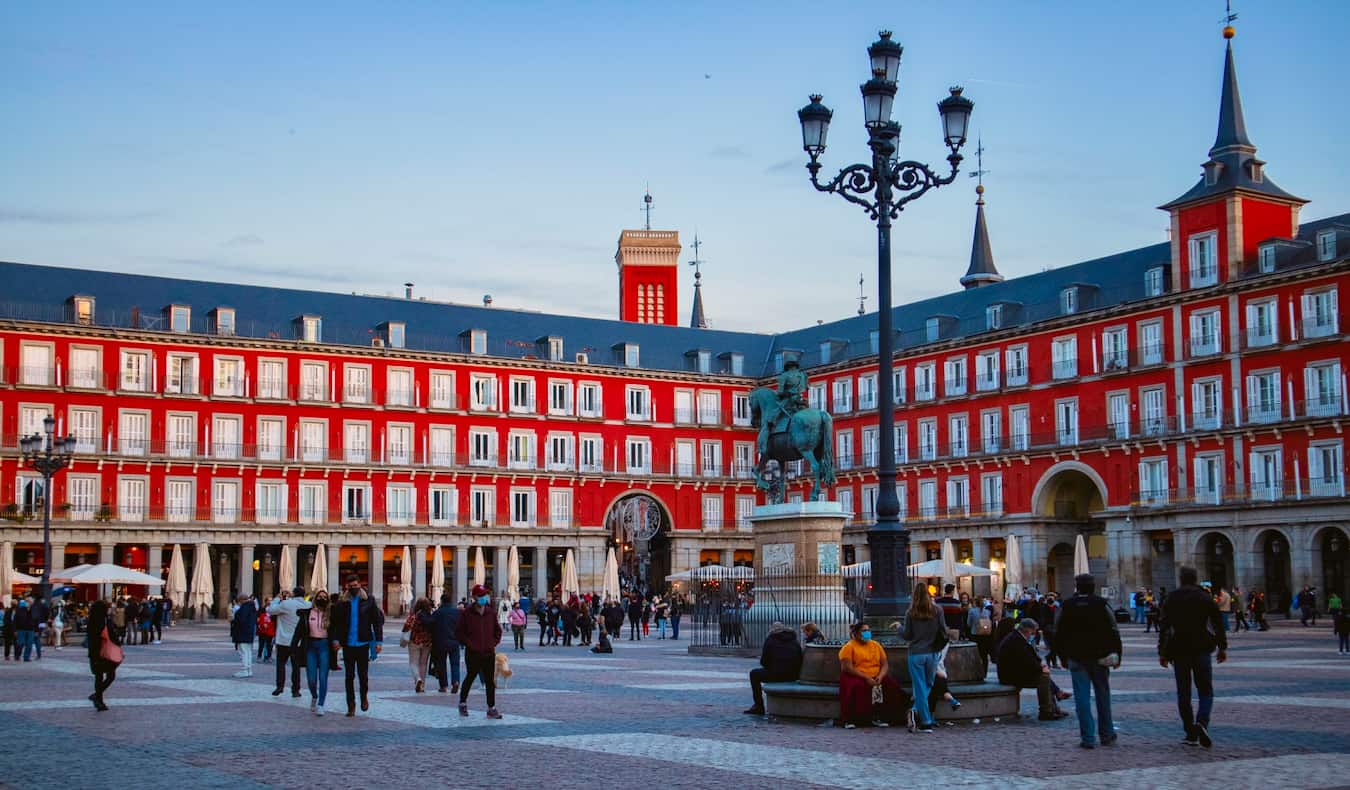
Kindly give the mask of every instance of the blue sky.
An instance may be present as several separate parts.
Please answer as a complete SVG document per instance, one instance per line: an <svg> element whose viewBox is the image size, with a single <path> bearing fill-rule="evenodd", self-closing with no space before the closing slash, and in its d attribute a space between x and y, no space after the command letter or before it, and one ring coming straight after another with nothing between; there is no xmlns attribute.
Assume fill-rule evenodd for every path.
<svg viewBox="0 0 1350 790"><path fill-rule="evenodd" d="M827 173L866 156L858 85L868 76L865 48L884 26L905 46L897 108L907 157L943 164L936 103L957 82L977 104L972 127L984 136L988 218L996 261L1006 277L1030 273L1164 240L1167 216L1154 208L1192 186L1214 136L1223 50L1218 2L889 4L751 3L6 3L0 6L0 103L7 121L0 151L0 259L344 292L400 293L406 279L428 298L473 302L490 292L498 305L609 317L616 313L615 242L624 227L641 227L641 196L648 183L654 197L653 225L705 241L705 303L716 328L774 331L853 314L861 272L875 308L875 230L861 210L808 186L795 111L817 90L836 111L824 160ZM1305 220L1350 211L1341 143L1350 115L1343 93L1345 17L1336 3L1244 1L1239 8L1236 54L1248 127L1273 181L1310 201ZM913 203L895 226L896 302L953 291L969 259L975 181L964 178ZM684 271L681 311L691 302L692 271Z"/></svg>

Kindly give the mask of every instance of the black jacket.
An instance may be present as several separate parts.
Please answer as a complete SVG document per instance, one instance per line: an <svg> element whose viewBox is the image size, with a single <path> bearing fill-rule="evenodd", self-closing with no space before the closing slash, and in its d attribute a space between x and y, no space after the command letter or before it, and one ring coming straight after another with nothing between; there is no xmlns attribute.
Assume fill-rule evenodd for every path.
<svg viewBox="0 0 1350 790"><path fill-rule="evenodd" d="M1020 631L1014 631L1005 638L997 649L998 661L998 676L1000 683L1021 688L1033 688L1037 686L1042 670L1042 664L1033 646L1022 637Z"/></svg>
<svg viewBox="0 0 1350 790"><path fill-rule="evenodd" d="M383 632L384 616L371 598L362 591L358 607L357 640L366 643L383 641ZM338 641L341 645L346 646L349 638L351 609L349 596L345 594L338 600L329 604L332 608L328 633L330 641Z"/></svg>
<svg viewBox="0 0 1350 790"><path fill-rule="evenodd" d="M31 608L21 606L14 610L13 622L16 631L29 631L36 630L35 625L35 621Z"/></svg>
<svg viewBox="0 0 1350 790"><path fill-rule="evenodd" d="M601 616L608 628L612 630L618 630L622 625L624 618L624 612L622 608L616 604L612 603L601 609Z"/></svg>
<svg viewBox="0 0 1350 790"><path fill-rule="evenodd" d="M777 681L797 680L803 660L803 651L794 632L787 630L770 633L763 644L760 663L766 671L767 679Z"/></svg>
<svg viewBox="0 0 1350 790"><path fill-rule="evenodd" d="M440 651L447 651L459 646L455 636L461 612L457 605L450 604L443 604L431 613L422 612L417 615L418 622L432 634L433 642L433 649Z"/></svg>
<svg viewBox="0 0 1350 790"><path fill-rule="evenodd" d="M1227 650L1226 633L1218 607L1210 593L1198 586L1185 585L1170 593L1163 603L1159 620L1159 656L1170 660L1211 654L1216 648Z"/></svg>
<svg viewBox="0 0 1350 790"><path fill-rule="evenodd" d="M1063 602L1056 619L1056 637L1054 645L1056 654L1083 663L1092 663L1112 653L1121 656L1122 650L1121 638L1111 607L1104 598L1093 595L1076 595Z"/></svg>
<svg viewBox="0 0 1350 790"><path fill-rule="evenodd" d="M633 601L628 604L627 612L628 618L631 622L635 623L641 620L643 613L643 607L641 603L637 601Z"/></svg>

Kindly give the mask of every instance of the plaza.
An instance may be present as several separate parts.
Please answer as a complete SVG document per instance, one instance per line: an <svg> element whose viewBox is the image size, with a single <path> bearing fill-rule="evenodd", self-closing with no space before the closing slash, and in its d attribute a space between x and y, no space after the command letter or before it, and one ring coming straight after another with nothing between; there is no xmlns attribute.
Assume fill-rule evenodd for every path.
<svg viewBox="0 0 1350 790"><path fill-rule="evenodd" d="M1212 751L1181 746L1170 671L1157 666L1154 635L1133 624L1124 626L1124 666L1112 676L1114 716L1121 740L1111 748L1078 749L1076 720L1036 721L1034 692L1024 692L1020 718L940 727L935 735L908 734L904 729L846 731L836 727L744 716L752 660L689 656L685 641L617 640L613 656L596 656L581 648L539 648L532 622L524 653L508 651L514 675L497 700L505 719L485 720L482 691L474 688L469 719L456 716L451 695L415 693L391 620L382 657L371 665L371 710L350 720L337 712L318 719L308 711L308 695L271 697L273 666L257 663L252 679L232 679L237 663L224 626L184 624L167 630L162 646L127 647L127 658L106 698L111 710L98 714L86 698L92 684L78 640L63 651L46 650L40 663L0 662L0 787L29 789L125 787L161 788L365 786L552 787L884 787L897 786L1152 788L1344 787L1350 774L1350 657L1337 656L1330 629L1280 621L1267 633L1246 632L1231 638L1228 663L1217 667ZM331 675L329 711L341 709L342 674ZM1053 670L1067 688L1067 671Z"/></svg>

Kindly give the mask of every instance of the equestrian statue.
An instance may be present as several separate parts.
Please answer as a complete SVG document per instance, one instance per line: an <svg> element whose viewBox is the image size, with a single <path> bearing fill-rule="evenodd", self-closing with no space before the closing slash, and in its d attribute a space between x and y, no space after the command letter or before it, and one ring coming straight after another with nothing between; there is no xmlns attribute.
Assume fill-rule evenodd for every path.
<svg viewBox="0 0 1350 790"><path fill-rule="evenodd" d="M833 436L832 418L823 410L808 407L804 395L807 390L808 379L796 359L787 359L776 388L760 387L750 391L752 426L759 430L757 448L759 457L754 469L756 485L767 492L770 505L784 502L785 486L784 473L787 462L805 459L809 464L816 483L810 494L810 501L820 501L824 495L824 487L834 486L836 481L832 450ZM777 473L772 473L768 467L768 461L776 461Z"/></svg>

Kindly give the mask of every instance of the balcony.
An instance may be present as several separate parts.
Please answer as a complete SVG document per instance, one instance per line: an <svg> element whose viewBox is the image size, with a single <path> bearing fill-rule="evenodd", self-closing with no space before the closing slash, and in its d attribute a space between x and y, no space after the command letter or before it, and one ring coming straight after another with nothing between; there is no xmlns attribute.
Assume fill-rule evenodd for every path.
<svg viewBox="0 0 1350 790"><path fill-rule="evenodd" d="M23 386L39 386L44 387L55 386L55 368L50 366L22 366L17 369L17 383Z"/></svg>
<svg viewBox="0 0 1350 790"><path fill-rule="evenodd" d="M1008 369L1006 376L1006 386L1011 387L1027 385L1029 380L1027 367L1014 367Z"/></svg>
<svg viewBox="0 0 1350 790"><path fill-rule="evenodd" d="M967 395L967 385L965 379L948 380L945 384L945 397L957 397Z"/></svg>
<svg viewBox="0 0 1350 790"><path fill-rule="evenodd" d="M720 409L701 409L699 413L699 423L702 425L720 425L722 422L722 414Z"/></svg>
<svg viewBox="0 0 1350 790"><path fill-rule="evenodd" d="M1054 379L1058 380L1072 378L1078 376L1078 363L1077 359L1055 359L1052 364L1052 374Z"/></svg>
<svg viewBox="0 0 1350 790"><path fill-rule="evenodd" d="M1250 328L1241 336L1244 348L1250 349L1266 347L1276 345L1279 341L1278 337L1275 331L1272 327L1263 327L1261 328Z"/></svg>
<svg viewBox="0 0 1350 790"><path fill-rule="evenodd" d="M1146 344L1142 346L1134 351L1137 366L1145 366L1160 365L1165 362L1165 352L1163 344L1159 343L1155 344Z"/></svg>
<svg viewBox="0 0 1350 790"><path fill-rule="evenodd" d="M934 388L930 386L916 386L915 391L915 401L930 401L935 399L936 394Z"/></svg>
<svg viewBox="0 0 1350 790"><path fill-rule="evenodd" d="M1333 313L1305 317L1302 322L1302 336L1306 339L1312 339L1332 336L1338 334L1338 316Z"/></svg>
<svg viewBox="0 0 1350 790"><path fill-rule="evenodd" d="M395 407L412 407L414 404L414 392L409 389L388 389L385 394L385 405Z"/></svg>
<svg viewBox="0 0 1350 790"><path fill-rule="evenodd" d="M949 447L949 451L952 458L963 458L967 456L969 450L968 443L964 440L955 440L950 442Z"/></svg>
<svg viewBox="0 0 1350 790"><path fill-rule="evenodd" d="M999 384L997 372L996 371L991 374L981 374L976 376L976 392L982 392L994 391L999 388Z"/></svg>
<svg viewBox="0 0 1350 790"><path fill-rule="evenodd" d="M343 401L345 404L360 405L369 405L371 402L371 394L369 388L367 387L348 384L344 391Z"/></svg>
<svg viewBox="0 0 1350 790"><path fill-rule="evenodd" d="M842 398L836 397L832 403L831 414L847 414L851 412L852 403L850 398Z"/></svg>
<svg viewBox="0 0 1350 790"><path fill-rule="evenodd" d="M1278 422L1282 419L1281 405L1278 400L1249 404L1247 410L1247 422L1254 424L1266 424Z"/></svg>
<svg viewBox="0 0 1350 790"><path fill-rule="evenodd" d="M1188 346L1188 357L1192 359L1218 355L1221 351L1220 336L1216 333L1191 336Z"/></svg>
<svg viewBox="0 0 1350 790"><path fill-rule="evenodd" d="M692 408L682 407L677 407L673 410L674 416L674 420L676 424L689 425L694 423L695 419L695 413Z"/></svg>
<svg viewBox="0 0 1350 790"><path fill-rule="evenodd" d="M1117 350L1103 353L1101 361L1101 371L1103 374L1127 371L1129 368L1129 353L1123 350Z"/></svg>
<svg viewBox="0 0 1350 790"><path fill-rule="evenodd" d="M1344 410L1342 398L1340 392L1323 392L1313 398L1302 402L1303 409L1299 410L1305 417L1320 417L1341 416Z"/></svg>

